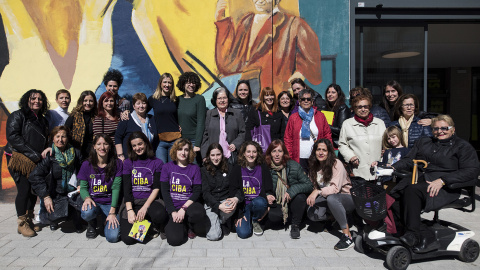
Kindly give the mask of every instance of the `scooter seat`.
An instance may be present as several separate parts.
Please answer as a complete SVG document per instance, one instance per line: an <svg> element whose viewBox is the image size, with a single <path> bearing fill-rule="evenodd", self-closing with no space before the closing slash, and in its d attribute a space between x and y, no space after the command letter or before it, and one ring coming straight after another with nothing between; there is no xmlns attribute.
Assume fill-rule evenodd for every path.
<svg viewBox="0 0 480 270"><path fill-rule="evenodd" d="M470 206L472 203L471 198L469 197L465 197L463 198L457 199L457 200L451 203L440 208L439 211L440 209L455 208L461 208Z"/></svg>

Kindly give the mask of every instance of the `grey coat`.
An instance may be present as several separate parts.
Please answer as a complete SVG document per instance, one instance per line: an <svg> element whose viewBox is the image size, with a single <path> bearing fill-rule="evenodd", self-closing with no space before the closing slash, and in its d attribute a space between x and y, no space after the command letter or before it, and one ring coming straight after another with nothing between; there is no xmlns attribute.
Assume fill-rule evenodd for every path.
<svg viewBox="0 0 480 270"><path fill-rule="evenodd" d="M227 135L227 142L231 145L233 142L238 152L241 145L245 139L245 123L241 111L233 108L228 108L226 113L225 120L225 128ZM202 157L206 157L208 147L214 142L218 143L220 134L220 117L217 108L213 108L215 109L208 110L206 114L205 128L202 141L201 147L201 151Z"/></svg>

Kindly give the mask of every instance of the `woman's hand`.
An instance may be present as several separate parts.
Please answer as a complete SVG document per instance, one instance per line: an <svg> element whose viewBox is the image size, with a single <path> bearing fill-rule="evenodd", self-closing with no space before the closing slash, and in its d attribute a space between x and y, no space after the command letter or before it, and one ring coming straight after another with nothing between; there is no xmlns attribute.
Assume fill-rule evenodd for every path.
<svg viewBox="0 0 480 270"><path fill-rule="evenodd" d="M108 221L108 229L114 229L118 227L119 226L119 222L117 218L115 213L109 213L106 219L105 223L106 225Z"/></svg>
<svg viewBox="0 0 480 270"><path fill-rule="evenodd" d="M235 223L235 227L239 227L241 224L241 222L242 218L238 219L237 219ZM243 219L246 221L247 221L246 217L244 215Z"/></svg>
<svg viewBox="0 0 480 270"><path fill-rule="evenodd" d="M121 160L122 162L126 159L125 158L124 154L121 154L117 155L117 158Z"/></svg>
<svg viewBox="0 0 480 270"><path fill-rule="evenodd" d="M372 161L371 167L374 167L378 165L378 163L379 162L375 161L373 163Z"/></svg>
<svg viewBox="0 0 480 270"><path fill-rule="evenodd" d="M46 209L49 214L53 213L54 211L54 205L52 200L51 197L45 197L44 200L44 204Z"/></svg>
<svg viewBox="0 0 480 270"><path fill-rule="evenodd" d="M183 208L177 211L172 213L172 218L175 223L179 223L183 222L185 214L185 210Z"/></svg>
<svg viewBox="0 0 480 270"><path fill-rule="evenodd" d="M84 202L82 206L82 211L86 211L93 208L94 207L96 207L96 205L94 201L89 197L87 197Z"/></svg>
<svg viewBox="0 0 480 270"><path fill-rule="evenodd" d="M130 112L129 110L126 110L124 111L120 114L121 121L122 120L124 121L129 120L129 116Z"/></svg>
<svg viewBox="0 0 480 270"><path fill-rule="evenodd" d="M145 219L145 216L148 209L149 208L144 205L137 213L137 216L136 220L141 222L142 221Z"/></svg>
<svg viewBox="0 0 480 270"><path fill-rule="evenodd" d="M227 7L228 3L227 0L219 0L217 3L215 14L215 20L218 21L224 18L225 18L225 11Z"/></svg>
<svg viewBox="0 0 480 270"><path fill-rule="evenodd" d="M417 122L419 125L426 126L431 126L432 120L430 119L422 119Z"/></svg>
<svg viewBox="0 0 480 270"><path fill-rule="evenodd" d="M202 149L200 147L196 146L193 147L194 152L198 152Z"/></svg>
<svg viewBox="0 0 480 270"><path fill-rule="evenodd" d="M224 202L227 207L228 208L226 208L228 212L223 211L226 213L227 213L233 212L235 210L239 200L238 199L237 197L231 197L233 198L229 198Z"/></svg>
<svg viewBox="0 0 480 270"><path fill-rule="evenodd" d="M355 156L351 158L350 161L350 162L353 166L358 167L359 165L359 158L356 156Z"/></svg>
<svg viewBox="0 0 480 270"><path fill-rule="evenodd" d="M307 199L307 205L311 207L313 207L315 203L315 199L317 198L320 193L320 190L313 190L312 192Z"/></svg>
<svg viewBox="0 0 480 270"><path fill-rule="evenodd" d="M270 205L274 203L273 202L277 199L272 195L267 195L267 200L269 205L270 203Z"/></svg>
<svg viewBox="0 0 480 270"><path fill-rule="evenodd" d="M434 197L438 195L439 190L443 187L443 182L440 178L431 182L429 181L425 181L429 184L427 188L427 193L431 194L430 195L430 197Z"/></svg>
<svg viewBox="0 0 480 270"><path fill-rule="evenodd" d="M134 210L129 210L127 211L128 215L128 221L130 224L134 224L134 222L135 222L137 218L135 214Z"/></svg>
<svg viewBox="0 0 480 270"><path fill-rule="evenodd" d="M287 203L290 202L291 198L289 194L287 193L289 192L285 192L284 197L284 198Z"/></svg>
<svg viewBox="0 0 480 270"><path fill-rule="evenodd" d="M234 144L230 144L228 148L230 151L230 152L234 152L236 150L236 146Z"/></svg>
<svg viewBox="0 0 480 270"><path fill-rule="evenodd" d="M49 154L52 155L52 148L50 147L46 148L41 154L42 158L47 158L45 157Z"/></svg>

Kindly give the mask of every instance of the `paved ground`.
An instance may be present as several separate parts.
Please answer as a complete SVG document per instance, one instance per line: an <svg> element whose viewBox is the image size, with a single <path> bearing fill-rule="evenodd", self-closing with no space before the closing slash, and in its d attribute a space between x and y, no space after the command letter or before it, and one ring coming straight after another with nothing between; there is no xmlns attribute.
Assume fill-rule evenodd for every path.
<svg viewBox="0 0 480 270"><path fill-rule="evenodd" d="M105 269L109 268L126 269L220 269L224 268L238 269L362 269L385 268L384 257L378 254L368 255L360 254L352 249L342 252L332 249L339 238L327 232L313 233L303 228L300 240L291 240L287 231L275 231L267 230L263 236L243 240L232 234L220 241L214 242L198 237L179 247L171 247L159 238L155 239L144 245L127 246L122 243L110 244L102 237L91 240L87 240L84 234L65 232L69 228L53 232L47 227L35 237L28 239L16 233L16 217L13 203L0 203L0 269L35 269L39 268L52 269ZM451 257L437 260L413 262L408 269L480 269L480 259L473 263L468 264ZM480 211L470 214L454 210L444 210L440 216L451 221L455 221L477 233L474 239L480 242Z"/></svg>

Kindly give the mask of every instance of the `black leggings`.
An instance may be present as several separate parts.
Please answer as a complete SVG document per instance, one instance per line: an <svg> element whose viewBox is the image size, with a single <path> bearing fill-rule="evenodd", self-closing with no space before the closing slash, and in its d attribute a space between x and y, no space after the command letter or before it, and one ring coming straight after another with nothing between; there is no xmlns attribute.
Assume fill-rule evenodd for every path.
<svg viewBox="0 0 480 270"><path fill-rule="evenodd" d="M171 215L169 215L169 219L167 224L165 230L167 241L171 246L177 246L181 245L187 241L187 230L186 225L190 227L197 235L204 237L210 227L210 222L207 216L203 205L197 202L193 202L186 210L184 222L180 223L175 223L173 220Z"/></svg>
<svg viewBox="0 0 480 270"><path fill-rule="evenodd" d="M163 229L168 219L168 215L163 205L157 201L153 201L147 211L145 218L146 219L152 222L151 227L155 227ZM138 243L136 239L128 236L133 224L128 223L128 219L120 218L121 239L125 244L130 245ZM136 214L141 209L142 205L133 207Z"/></svg>
<svg viewBox="0 0 480 270"><path fill-rule="evenodd" d="M27 210L32 210L32 214L36 203L37 196L33 194L32 195L30 182L29 182L27 177L18 172L13 171L9 168L9 172L14 180L17 188L17 195L15 200L15 204L17 216L22 216L26 214ZM7 155L7 165L11 157Z"/></svg>
<svg viewBox="0 0 480 270"><path fill-rule="evenodd" d="M300 193L295 196L288 204L289 210L289 214L291 217L291 221L292 225L300 225L307 205L306 202L307 197L306 194ZM270 208L270 209L267 215L267 219L270 226L278 225L283 223L283 216L281 204L277 204L276 207Z"/></svg>

